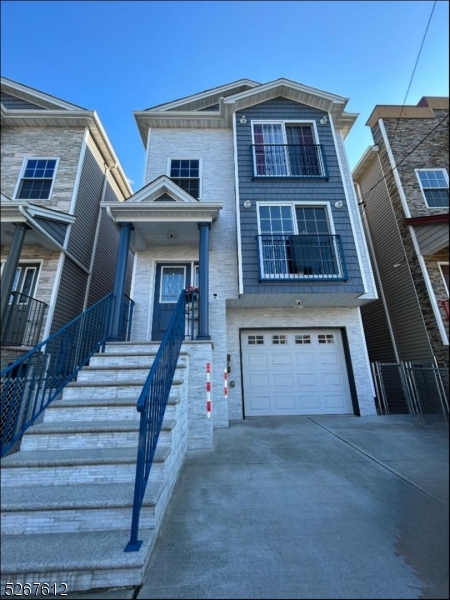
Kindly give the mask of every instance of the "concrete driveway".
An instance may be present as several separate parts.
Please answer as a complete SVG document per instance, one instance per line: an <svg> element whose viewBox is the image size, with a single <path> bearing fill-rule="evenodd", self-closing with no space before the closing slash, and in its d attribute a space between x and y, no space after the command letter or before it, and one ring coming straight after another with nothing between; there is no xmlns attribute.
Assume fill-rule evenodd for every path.
<svg viewBox="0 0 450 600"><path fill-rule="evenodd" d="M229 429L216 430L214 450L188 453L162 526L139 598L448 598L448 433L444 431L423 432L403 417L283 417L250 419L233 423Z"/></svg>

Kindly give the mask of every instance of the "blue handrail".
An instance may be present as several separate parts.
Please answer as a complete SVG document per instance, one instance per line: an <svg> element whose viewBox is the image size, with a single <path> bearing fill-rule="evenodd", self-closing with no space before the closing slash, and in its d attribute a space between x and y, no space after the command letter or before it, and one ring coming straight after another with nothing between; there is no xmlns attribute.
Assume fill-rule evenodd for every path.
<svg viewBox="0 0 450 600"><path fill-rule="evenodd" d="M1 422L0 433L2 458L20 440L23 434L36 420L45 409L61 392L66 385L76 377L79 371L100 348L104 351L105 344L108 337L113 295L110 293L31 350L0 373L1 387ZM131 306L127 314L131 312Z"/></svg>
<svg viewBox="0 0 450 600"><path fill-rule="evenodd" d="M185 324L185 312L186 292L183 290L178 301L144 386L137 403L137 409L140 414L140 424L136 471L133 510L130 540L125 548L125 552L138 551L142 543L138 538L140 512L164 416L184 336Z"/></svg>

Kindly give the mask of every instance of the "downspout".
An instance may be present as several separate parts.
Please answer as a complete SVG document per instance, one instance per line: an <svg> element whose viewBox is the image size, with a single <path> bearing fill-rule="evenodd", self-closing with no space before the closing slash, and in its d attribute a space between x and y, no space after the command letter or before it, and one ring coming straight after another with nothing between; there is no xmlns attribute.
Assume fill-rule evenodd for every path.
<svg viewBox="0 0 450 600"><path fill-rule="evenodd" d="M99 206L99 210L95 234L93 243L92 252L89 270L90 272L87 283L83 308L83 311L85 311L87 307L88 300L91 284L94 264L98 242L100 227L102 212L102 203L105 197L108 180L108 175L111 170L117 167L117 162L113 166L109 167L104 163L105 170L103 183Z"/></svg>
<svg viewBox="0 0 450 600"><path fill-rule="evenodd" d="M362 208L361 212L363 221L365 226L366 236L367 240L373 260L372 260L375 273L376 273L380 295L383 305L387 321L387 323L397 364L400 361L396 345L387 305L382 284L371 236L370 229L367 217L359 183L355 181L355 185L358 195L359 203Z"/></svg>

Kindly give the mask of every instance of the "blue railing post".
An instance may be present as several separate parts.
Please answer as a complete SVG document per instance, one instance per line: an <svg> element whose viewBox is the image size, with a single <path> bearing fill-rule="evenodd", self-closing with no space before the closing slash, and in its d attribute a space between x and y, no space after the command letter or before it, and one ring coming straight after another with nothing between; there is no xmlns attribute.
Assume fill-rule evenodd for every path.
<svg viewBox="0 0 450 600"><path fill-rule="evenodd" d="M211 223L199 223L198 227L200 231L199 242L199 284L200 294L198 303L199 307L198 333L196 339L203 340L210 340L209 327L209 239Z"/></svg>
<svg viewBox="0 0 450 600"><path fill-rule="evenodd" d="M6 313L16 273L20 258L20 256L24 241L26 232L30 227L24 223L17 223L15 226L15 230L10 249L3 271L1 283L0 304L0 318L2 323L5 321Z"/></svg>
<svg viewBox="0 0 450 600"><path fill-rule="evenodd" d="M120 223L120 232L119 247L116 268L116 272L113 296L114 296L114 304L111 325L110 340L120 341L120 329L121 325L126 274L128 255L130 243L131 232L135 227L130 223Z"/></svg>

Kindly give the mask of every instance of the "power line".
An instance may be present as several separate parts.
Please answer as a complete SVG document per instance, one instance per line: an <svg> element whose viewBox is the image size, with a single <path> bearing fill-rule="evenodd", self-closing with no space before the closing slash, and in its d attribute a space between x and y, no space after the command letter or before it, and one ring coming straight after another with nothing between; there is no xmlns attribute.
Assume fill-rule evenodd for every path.
<svg viewBox="0 0 450 600"><path fill-rule="evenodd" d="M392 143L395 138L396 134L399 124L406 102L412 83L415 73L420 57L422 50L427 34L432 17L436 6L437 0L435 0L432 8L431 12L421 44L411 77L409 83L405 97L403 103L396 125L392 139Z"/></svg>

